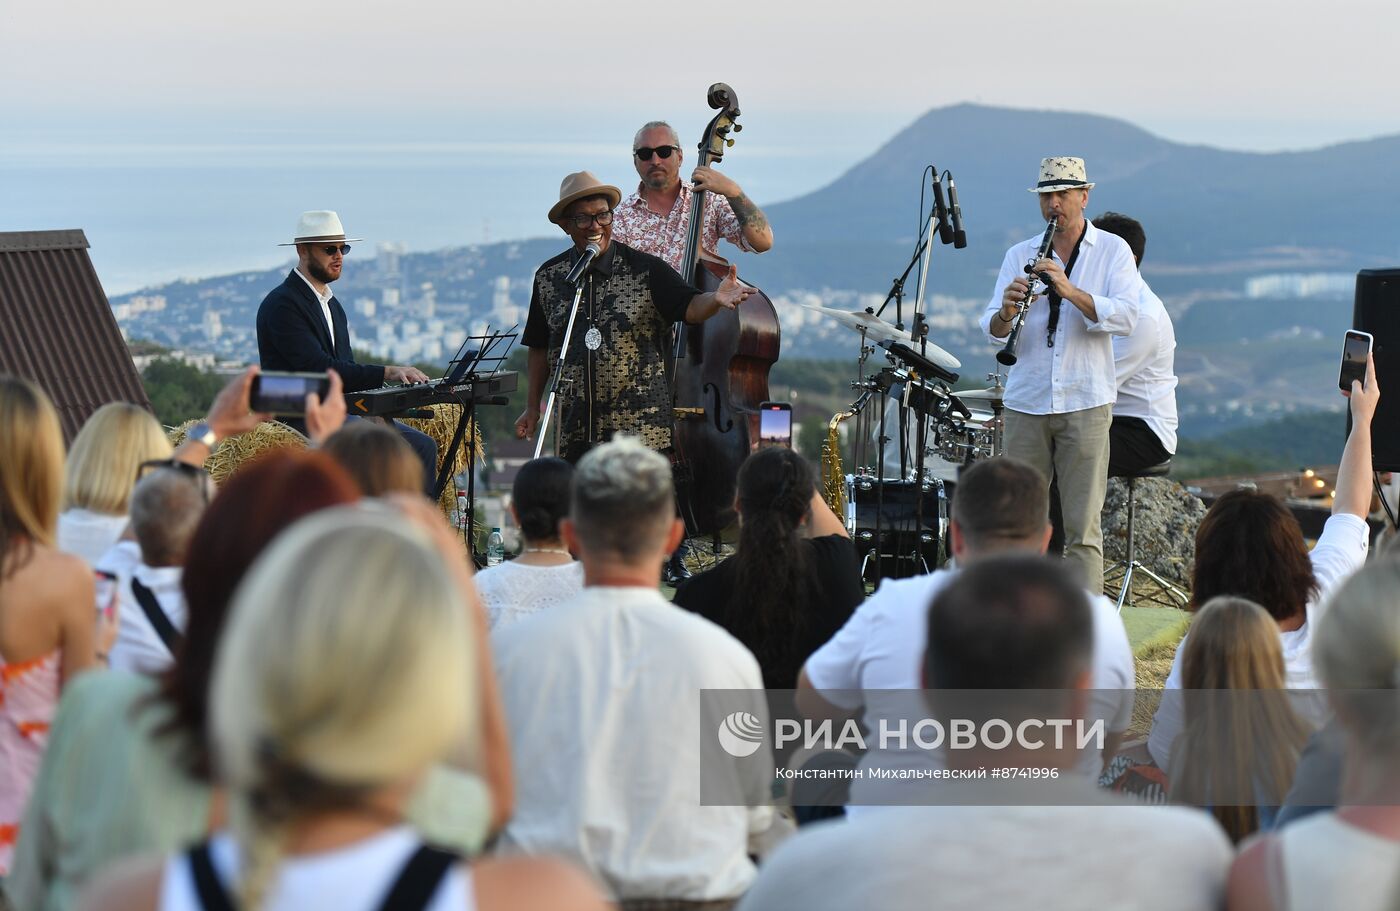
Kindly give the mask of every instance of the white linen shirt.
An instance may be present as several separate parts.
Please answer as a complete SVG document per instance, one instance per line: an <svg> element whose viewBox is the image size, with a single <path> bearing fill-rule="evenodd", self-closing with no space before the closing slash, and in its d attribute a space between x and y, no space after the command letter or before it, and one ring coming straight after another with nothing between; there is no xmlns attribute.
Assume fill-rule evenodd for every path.
<svg viewBox="0 0 1400 911"><path fill-rule="evenodd" d="M1117 380L1117 396L1112 415L1142 419L1169 453L1175 453L1177 442L1178 413L1175 392L1178 382L1174 369L1174 352L1176 345L1173 324L1162 302L1144 281L1140 287L1138 321L1131 335L1112 337Z"/></svg>
<svg viewBox="0 0 1400 911"><path fill-rule="evenodd" d="M635 587L587 587L575 598L499 631L492 637L517 786L517 806L499 841L504 852L559 854L581 864L608 885L615 897L704 901L738 898L753 880L756 870L747 853L748 835L766 831L772 820L771 807L707 806L701 805L700 720L702 689L752 690L762 704L763 685L758 663L749 650L722 628L665 600L656 589Z"/></svg>
<svg viewBox="0 0 1400 911"><path fill-rule="evenodd" d="M328 288L324 296L307 277L301 273L299 268L293 270L310 289L320 305L325 320L333 348L334 346L335 332L332 314L329 304L335 293Z"/></svg>
<svg viewBox="0 0 1400 911"><path fill-rule="evenodd" d="M150 567L142 561L139 545L131 541L120 541L97 561L96 568L115 575L118 604L118 634L109 654L109 664L112 669L138 673L159 674L170 667L174 659L170 650L147 619L131 587L133 577L150 590L175 629L183 634L187 620L187 612L182 586L182 567Z"/></svg>
<svg viewBox="0 0 1400 911"><path fill-rule="evenodd" d="M899 580L885 580L877 591L861 604L838 633L808 658L804 668L809 682L827 702L853 711L876 690L897 691L890 700L875 694L880 706L864 705L867 726L876 728L872 715L911 711L920 718L927 711L911 692L922 690L922 666L927 637L928 609L935 597L956 577L957 569L941 569L931 574ZM1112 602L1100 595L1090 595L1094 637L1089 718L1103 718L1109 732L1123 732L1130 725L1135 683L1133 655L1122 620ZM904 784L868 778L867 768L919 768L934 762L931 752L912 746L908 750L883 749L879 738L872 738L869 751L861 758L862 777L853 781L847 815L858 815L871 805L896 803ZM1101 769L1102 757L1085 753L1078 766L1092 781Z"/></svg>
<svg viewBox="0 0 1400 911"><path fill-rule="evenodd" d="M1365 563L1369 542L1369 527L1362 518L1341 512L1330 517L1309 556L1319 594L1305 605L1305 621L1299 629L1280 632L1285 669L1285 688L1305 692L1307 696L1293 707L1304 710L1304 720L1321 727L1330 713L1322 694L1323 684L1316 676L1311 656L1312 632L1324 614L1331 594ZM1184 707L1179 693L1182 688L1182 660L1187 640L1185 636L1177 648L1158 709L1154 716L1147 747L1158 768L1168 770L1173 745L1185 726Z"/></svg>
<svg viewBox="0 0 1400 911"><path fill-rule="evenodd" d="M1139 277L1130 248L1120 237L1100 230L1088 221L1070 283L1093 297L1098 322L1090 322L1070 301L1063 300L1053 349L1045 344L1050 310L1044 293L1029 308L1018 343L1018 361L1010 370L1004 395L1005 407L1027 414L1063 414L1111 404L1116 398L1116 382L1111 335L1129 335L1137 322ZM990 335L991 324L1000 310L1004 289L1015 277L1025 277L1024 266L1038 250L1040 241L1039 235L1010 248L1005 255L992 295L979 324L989 340L1000 347L1006 340ZM1052 257L1063 264L1052 251Z"/></svg>

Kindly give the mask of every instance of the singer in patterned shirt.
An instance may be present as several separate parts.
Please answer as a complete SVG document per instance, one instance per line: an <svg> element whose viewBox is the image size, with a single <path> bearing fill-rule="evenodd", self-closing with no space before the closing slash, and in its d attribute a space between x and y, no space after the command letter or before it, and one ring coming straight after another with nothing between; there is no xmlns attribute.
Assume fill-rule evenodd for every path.
<svg viewBox="0 0 1400 911"><path fill-rule="evenodd" d="M773 232L764 213L745 194L735 181L708 166L696 167L689 182L679 179L684 156L675 130L662 120L646 123L633 138L633 161L641 181L636 191L625 199L615 212L614 237L628 245L663 259L679 272L689 228L694 189L703 189L713 195L707 200L701 238L702 252L719 259L717 249L721 236L745 252L763 253L772 247Z"/></svg>

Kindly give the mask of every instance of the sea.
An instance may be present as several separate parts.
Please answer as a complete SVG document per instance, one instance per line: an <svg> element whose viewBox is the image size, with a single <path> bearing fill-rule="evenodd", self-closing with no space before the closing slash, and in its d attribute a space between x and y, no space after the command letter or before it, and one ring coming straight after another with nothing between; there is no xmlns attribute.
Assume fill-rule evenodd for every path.
<svg viewBox="0 0 1400 911"><path fill-rule="evenodd" d="M184 278L197 278L276 266L294 258L280 243L290 241L299 212L312 209L336 209L352 236L365 239L367 256L378 243L399 243L411 252L549 235L558 230L545 219L564 174L584 168L630 192L636 184L627 132L615 143L567 143L533 140L402 141L387 139L330 142L281 136L207 139L167 131L157 138L79 136L36 132L0 135L0 231L82 228L97 272L109 297ZM836 159L813 148L752 143L731 154L724 166L761 205L800 195L829 183L869 150L852 146Z"/></svg>

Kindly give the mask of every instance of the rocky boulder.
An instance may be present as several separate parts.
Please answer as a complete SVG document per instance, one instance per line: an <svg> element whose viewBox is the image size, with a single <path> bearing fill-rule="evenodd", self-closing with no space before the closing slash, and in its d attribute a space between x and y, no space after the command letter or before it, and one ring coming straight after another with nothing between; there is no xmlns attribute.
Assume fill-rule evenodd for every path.
<svg viewBox="0 0 1400 911"><path fill-rule="evenodd" d="M1203 502L1177 482L1166 478L1140 478L1135 483L1134 535L1137 561L1189 593L1196 531L1206 512ZM1127 547L1127 482L1113 477L1109 482L1102 518L1105 568L1125 559Z"/></svg>

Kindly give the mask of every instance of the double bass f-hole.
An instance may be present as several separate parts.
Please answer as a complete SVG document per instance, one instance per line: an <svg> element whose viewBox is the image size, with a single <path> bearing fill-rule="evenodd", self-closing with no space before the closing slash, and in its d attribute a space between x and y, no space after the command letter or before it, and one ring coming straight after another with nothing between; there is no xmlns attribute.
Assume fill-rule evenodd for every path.
<svg viewBox="0 0 1400 911"><path fill-rule="evenodd" d="M713 399L711 410L715 427L720 433L727 433L731 431L734 425L732 419L726 417L721 424L721 416L723 412L722 392L715 383L706 383L701 391Z"/></svg>

